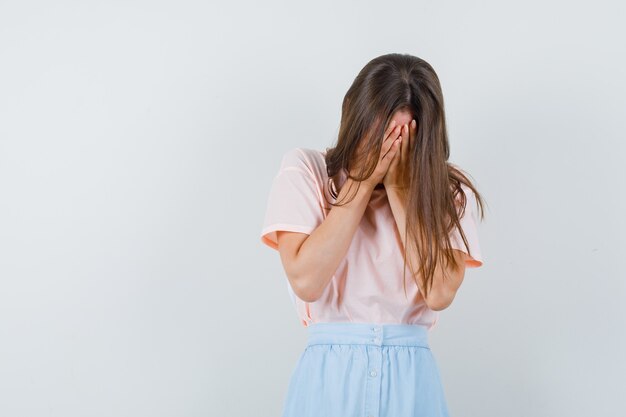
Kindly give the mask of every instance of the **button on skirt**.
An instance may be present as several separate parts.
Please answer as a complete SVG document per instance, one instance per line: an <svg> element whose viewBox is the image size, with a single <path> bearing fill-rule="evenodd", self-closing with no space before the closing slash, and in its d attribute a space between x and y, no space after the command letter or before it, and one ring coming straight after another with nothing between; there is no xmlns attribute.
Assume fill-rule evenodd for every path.
<svg viewBox="0 0 626 417"><path fill-rule="evenodd" d="M428 329L419 325L339 322L311 323L307 328L307 344L292 372L283 405L282 417L449 417L444 391L436 362L428 343Z"/></svg>

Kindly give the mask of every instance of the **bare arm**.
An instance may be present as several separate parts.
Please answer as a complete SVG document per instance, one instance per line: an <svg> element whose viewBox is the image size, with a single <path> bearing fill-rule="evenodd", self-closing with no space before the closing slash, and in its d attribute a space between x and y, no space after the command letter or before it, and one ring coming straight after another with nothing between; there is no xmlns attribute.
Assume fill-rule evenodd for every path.
<svg viewBox="0 0 626 417"><path fill-rule="evenodd" d="M375 169L371 175L359 184L348 176L342 187L337 200L342 202L348 193L353 194L358 186L355 197L348 203L333 207L322 223L308 235L296 232L277 231L277 241L282 263L293 290L300 299L309 302L316 301L320 297L347 253L349 247L367 206L375 186L381 182L399 148L399 128L392 122L386 129Z"/></svg>
<svg viewBox="0 0 626 417"><path fill-rule="evenodd" d="M284 268L293 290L299 298L307 302L313 302L320 297L347 253L348 249L369 201L374 187L370 182L362 181L353 200L342 206L334 206L324 221L309 235L302 233L282 231L277 232L278 247ZM341 189L338 200L344 198L351 187L350 193L354 193L358 183L348 178Z"/></svg>
<svg viewBox="0 0 626 417"><path fill-rule="evenodd" d="M464 278L466 254L459 250L453 249L456 260L461 267L456 270L452 269L452 264L446 272L440 262L437 267L433 279L433 285L428 295L428 298L424 297L426 304L433 310L438 311L447 308L452 302ZM387 195L397 227L400 232L403 247L407 248L407 243L405 240L404 232L406 225L406 211L404 199L400 191L392 188L387 190ZM407 266L414 276L418 269L417 262L418 259L417 249L411 241L407 250ZM424 295L424 285L422 276L418 276L419 287L423 297ZM444 280L444 271L449 278Z"/></svg>

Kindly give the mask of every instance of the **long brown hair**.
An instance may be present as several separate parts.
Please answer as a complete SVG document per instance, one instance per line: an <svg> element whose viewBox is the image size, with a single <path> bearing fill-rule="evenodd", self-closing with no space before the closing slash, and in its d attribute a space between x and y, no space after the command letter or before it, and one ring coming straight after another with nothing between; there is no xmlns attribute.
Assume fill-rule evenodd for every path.
<svg viewBox="0 0 626 417"><path fill-rule="evenodd" d="M469 253L471 249L460 225L460 217L464 214L467 198L460 184L464 184L473 191L480 206L481 219L484 218L483 199L465 173L457 166L448 161L450 152L445 117L443 96L439 79L431 65L421 58L406 54L391 53L374 58L361 70L347 92L343 100L340 126L336 146L325 150L330 195L336 200L343 184L339 183L343 171L346 176L356 181L361 181L369 177L376 167L386 127L397 110L408 110L416 121L417 129L413 147L408 150L410 162L406 207L407 219L404 233L407 247L410 241L417 248L419 268L414 277L417 284L417 276L423 276L425 298L432 287L435 272L439 261L445 261L444 265L454 264L455 270L459 265L455 262L449 236L453 227L457 227ZM403 279L406 295L406 274L407 250L405 246ZM341 202L334 203L326 198L327 202L337 207Z"/></svg>

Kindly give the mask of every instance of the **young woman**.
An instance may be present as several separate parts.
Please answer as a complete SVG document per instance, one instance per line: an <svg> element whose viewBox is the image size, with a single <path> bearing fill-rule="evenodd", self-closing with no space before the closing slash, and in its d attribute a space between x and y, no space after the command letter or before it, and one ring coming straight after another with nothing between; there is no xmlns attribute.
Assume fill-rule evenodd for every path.
<svg viewBox="0 0 626 417"><path fill-rule="evenodd" d="M463 280L466 267L478 267L483 264L478 239L478 204L484 218L482 198L465 174L450 162L442 92L438 78L432 67L422 59L407 54L389 54L373 59L361 70L344 98L337 146L321 151L305 148L292 148L284 154L279 171L272 183L261 238L262 242L278 251L288 280L287 287L301 323L307 328L307 344L292 373L283 407L283 417L370 417L449 416L437 363L428 345L428 333L437 323L439 312L451 304Z"/></svg>

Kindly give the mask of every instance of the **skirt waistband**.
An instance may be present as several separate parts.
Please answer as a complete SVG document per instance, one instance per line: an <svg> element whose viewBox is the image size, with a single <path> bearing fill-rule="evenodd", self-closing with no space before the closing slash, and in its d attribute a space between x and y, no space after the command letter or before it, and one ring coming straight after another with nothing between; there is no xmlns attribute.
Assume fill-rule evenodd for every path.
<svg viewBox="0 0 626 417"><path fill-rule="evenodd" d="M421 325L395 324L357 323L349 322L318 322L307 325L307 346L319 344L365 344L381 346L386 345L415 346L429 348L428 339L428 328Z"/></svg>

